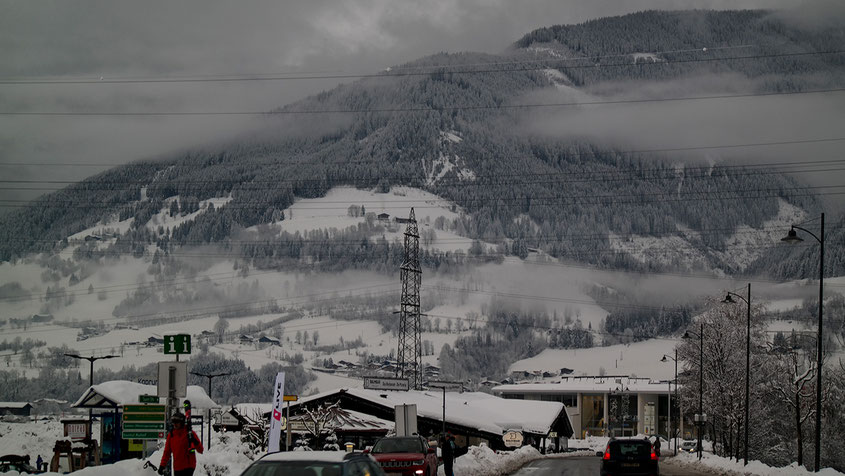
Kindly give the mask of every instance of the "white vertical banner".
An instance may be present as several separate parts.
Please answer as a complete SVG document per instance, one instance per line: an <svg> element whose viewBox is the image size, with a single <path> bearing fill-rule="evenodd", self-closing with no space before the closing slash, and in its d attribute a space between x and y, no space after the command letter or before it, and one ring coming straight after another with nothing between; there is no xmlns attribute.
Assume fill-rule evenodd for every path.
<svg viewBox="0 0 845 476"><path fill-rule="evenodd" d="M276 378L275 384L273 388L273 407L271 415L268 448L268 453L280 452L281 434L281 424L283 401L285 376L285 372L279 372Z"/></svg>

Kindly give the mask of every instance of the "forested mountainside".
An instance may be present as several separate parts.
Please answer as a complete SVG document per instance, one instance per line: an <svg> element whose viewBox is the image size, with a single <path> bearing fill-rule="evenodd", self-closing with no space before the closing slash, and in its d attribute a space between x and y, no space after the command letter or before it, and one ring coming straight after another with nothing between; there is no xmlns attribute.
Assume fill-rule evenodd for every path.
<svg viewBox="0 0 845 476"><path fill-rule="evenodd" d="M763 91L792 91L842 84L845 56L832 52L840 51L845 43L845 29L840 27L821 30L812 30L798 27L785 21L783 15L764 10L744 10L740 11L646 11L623 16L598 19L575 25L560 25L535 30L516 42L515 47L548 57L582 57L589 61L562 62L569 68L562 68L574 84L581 86L609 80L670 79L685 75L736 72L754 80ZM808 52L825 52L829 54L804 55ZM659 53L654 56L632 53ZM630 62L636 62L638 67L629 67Z"/></svg>
<svg viewBox="0 0 845 476"><path fill-rule="evenodd" d="M114 252L144 254L153 242L165 253L176 246L226 242L242 228L285 219L283 211L297 198L322 196L333 186L346 185L386 191L393 185L417 186L454 202L465 212L452 226L463 235L499 245L500 253L526 256L529 248L540 249L555 257L603 266L645 270L698 267L740 271L723 253L730 231L741 225L758 227L778 214L781 200L814 213L819 205L809 192L784 175L755 173L729 164L678 164L670 153L655 154L629 153L596 141L551 139L532 135L515 126L525 111L513 107L527 94L555 88L549 72L555 69L576 86L590 86L606 81L660 80L727 71L754 79L757 91L797 90L842 83L844 55L772 56L795 52L824 51L845 43L842 30L810 32L793 28L765 12L658 12L654 11L538 30L519 40L514 49L502 55L466 53L433 55L272 111L266 125L279 131L272 139L262 134L216 150L128 164L36 200L30 206L3 217L0 226L0 259L9 260L34 251L50 251L69 235L93 226L106 217L134 218L132 226L108 251L80 252L80 257L99 258ZM362 239L381 235L367 227L340 235L286 236L260 243L227 245L260 268L307 261L309 266L382 266L402 258L396 244L383 243L381 248L360 245ZM643 263L611 247L609 236L678 236L680 228L701 231L687 238L705 257L703 263ZM230 200L171 230L144 226L174 196L179 196L178 214L192 210L200 200L229 196ZM717 62L706 52L665 53L642 60L634 53L690 49L702 44L757 46L751 52L719 50ZM296 121L322 125L307 135L290 135L285 128ZM435 267L449 260L443 256L423 256L424 263ZM563 53L588 59L583 63L554 61ZM845 273L841 258L832 261L831 272ZM782 266L784 276L797 276L799 268ZM344 262L320 258L343 256ZM751 56L742 60L726 60L735 56Z"/></svg>

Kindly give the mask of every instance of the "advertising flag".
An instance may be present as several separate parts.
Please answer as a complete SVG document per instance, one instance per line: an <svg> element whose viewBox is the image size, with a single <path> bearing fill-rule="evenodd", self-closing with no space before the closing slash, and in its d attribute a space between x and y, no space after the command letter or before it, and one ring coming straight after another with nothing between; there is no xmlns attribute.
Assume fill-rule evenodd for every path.
<svg viewBox="0 0 845 476"><path fill-rule="evenodd" d="M273 405L270 423L270 429L268 447L268 453L280 452L281 432L281 427L282 411L284 392L285 372L279 372L276 378L275 384L273 388Z"/></svg>

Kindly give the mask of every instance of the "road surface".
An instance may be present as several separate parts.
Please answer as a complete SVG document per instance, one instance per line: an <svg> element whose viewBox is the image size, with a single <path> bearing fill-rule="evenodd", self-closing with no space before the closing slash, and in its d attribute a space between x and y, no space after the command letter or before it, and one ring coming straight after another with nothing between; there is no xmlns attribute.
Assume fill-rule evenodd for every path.
<svg viewBox="0 0 845 476"><path fill-rule="evenodd" d="M551 455L545 458L533 461L515 472L510 476L599 476L601 459L596 456L563 456ZM681 468L672 464L672 458L661 458L659 466L661 476L712 476L718 473L703 470L695 471L688 468Z"/></svg>

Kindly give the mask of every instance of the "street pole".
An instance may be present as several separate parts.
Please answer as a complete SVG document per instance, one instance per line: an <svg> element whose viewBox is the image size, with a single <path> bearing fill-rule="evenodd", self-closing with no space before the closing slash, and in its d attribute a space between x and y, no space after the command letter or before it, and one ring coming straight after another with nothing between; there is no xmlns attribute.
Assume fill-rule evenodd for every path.
<svg viewBox="0 0 845 476"><path fill-rule="evenodd" d="M191 374L202 377L206 377L208 380L208 393L209 399L212 399L212 379L218 377L231 375L231 373L210 374L206 374L197 372L190 372ZM208 439L207 448L211 447L212 424L211 419L211 409L209 409L208 422ZM177 355L177 362L178 360L178 353Z"/></svg>
<svg viewBox="0 0 845 476"><path fill-rule="evenodd" d="M677 398L678 386L677 367L678 369L677 350L677 345L675 348L675 361L674 359L675 367L675 386L676 406L679 402ZM674 456L677 456L677 431L674 431ZM671 403L669 410L671 416ZM679 416L680 419L680 413Z"/></svg>
<svg viewBox="0 0 845 476"><path fill-rule="evenodd" d="M815 423L815 432L814 471L820 471L821 433L822 393L823 344L823 298L824 258L824 213L821 213L820 222L820 235L818 236L806 229L793 224L788 234L782 241L793 243L804 241L796 234L795 229L802 230L817 240L820 245L819 272L819 302L818 319L817 364L816 402Z"/></svg>
<svg viewBox="0 0 845 476"><path fill-rule="evenodd" d="M702 321L700 328L699 338L700 342L700 356L699 395L699 409L698 442L698 455L700 461L702 458L702 428L704 424L703 411L703 329L704 325Z"/></svg>
<svg viewBox="0 0 845 476"><path fill-rule="evenodd" d="M744 465L748 465L748 455L749 433L750 422L749 417L750 393L750 350L751 306L751 282L748 283L747 316L746 354L746 371L745 394L744 439Z"/></svg>
<svg viewBox="0 0 845 476"><path fill-rule="evenodd" d="M443 391L443 409L442 430L443 438L445 438L446 434L446 388L444 384Z"/></svg>

